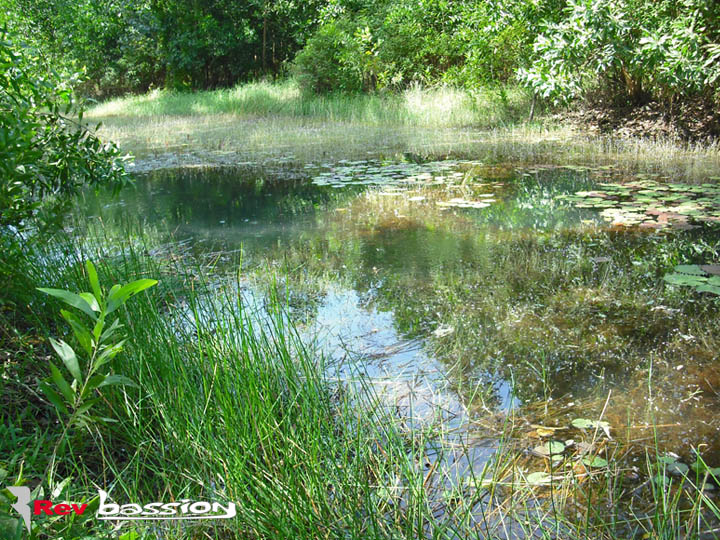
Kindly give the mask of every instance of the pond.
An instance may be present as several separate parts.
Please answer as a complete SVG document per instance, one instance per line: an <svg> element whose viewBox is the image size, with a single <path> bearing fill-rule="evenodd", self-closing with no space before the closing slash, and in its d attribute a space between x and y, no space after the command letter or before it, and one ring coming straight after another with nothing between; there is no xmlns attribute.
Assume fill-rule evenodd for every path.
<svg viewBox="0 0 720 540"><path fill-rule="evenodd" d="M655 445L688 461L698 447L711 465L720 466L720 428L719 297L667 282L663 278L678 264L717 264L720 235L712 218L719 207L714 180L698 186L655 188L674 184L664 177L633 177L610 167L527 167L462 160L426 162L404 158L300 164L291 161L231 168L166 170L147 174L118 198L88 193L82 207L109 223L131 221L169 232L197 258L213 261L215 272L232 272L241 252L244 301L260 305L276 276L291 317L305 338L325 352L332 378L369 380L381 398L415 422L438 422L473 433L483 461L493 448L493 424L511 411L525 420L519 444L532 448L540 436L532 425L561 426L579 418L603 418L616 436L632 443L636 455ZM658 191L677 198L651 206Z"/></svg>

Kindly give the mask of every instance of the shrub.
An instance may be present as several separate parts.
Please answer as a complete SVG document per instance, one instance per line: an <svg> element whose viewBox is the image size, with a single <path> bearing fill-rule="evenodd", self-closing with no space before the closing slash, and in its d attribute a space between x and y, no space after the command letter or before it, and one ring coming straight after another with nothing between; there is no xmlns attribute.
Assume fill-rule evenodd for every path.
<svg viewBox="0 0 720 540"><path fill-rule="evenodd" d="M44 74L37 58L29 48L17 45L4 33L0 38L0 226L22 227L31 224L31 219L43 212L50 222L59 215L70 195L85 185L109 184L118 189L130 180L123 167L123 161L114 145L103 142L82 125L82 108L74 101L71 85L75 80L59 83L53 74ZM76 112L78 120L71 118Z"/></svg>
<svg viewBox="0 0 720 540"><path fill-rule="evenodd" d="M348 21L342 20L331 21L322 25L314 35L309 39L301 52L297 55L293 67L293 71L302 90L307 92L326 93L338 90L349 92L356 92L363 89L363 78L362 65L358 58L362 55L361 47L355 38L352 25Z"/></svg>
<svg viewBox="0 0 720 540"><path fill-rule="evenodd" d="M519 79L544 97L556 102L566 101L582 94L591 86L600 83L610 86L616 94L622 94L635 103L652 98L671 100L677 95L691 95L707 91L720 79L720 49L715 42L719 36L720 5L698 0L648 2L644 0L570 0L561 21L548 23L534 42L534 58L530 67L519 71Z"/></svg>

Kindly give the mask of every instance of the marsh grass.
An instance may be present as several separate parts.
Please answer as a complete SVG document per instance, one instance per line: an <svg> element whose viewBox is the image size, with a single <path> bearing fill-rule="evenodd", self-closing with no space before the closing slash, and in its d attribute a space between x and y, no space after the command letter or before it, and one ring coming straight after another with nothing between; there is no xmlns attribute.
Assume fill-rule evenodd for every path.
<svg viewBox="0 0 720 540"><path fill-rule="evenodd" d="M408 154L424 160L450 156L485 160L489 163L615 165L634 172L661 172L679 180L704 181L720 168L720 153L716 145L684 144L668 140L622 139L589 135L548 116L526 122L530 97L520 88L485 88L471 94L448 87L428 88L413 87L400 94L308 96L301 94L292 80L278 83L253 83L216 91L189 93L155 91L145 95L115 99L91 108L86 116L90 124L101 120L100 134L137 157L136 170L193 165L225 165L281 159L302 163L334 161L340 159L365 159L370 155L402 158Z"/></svg>

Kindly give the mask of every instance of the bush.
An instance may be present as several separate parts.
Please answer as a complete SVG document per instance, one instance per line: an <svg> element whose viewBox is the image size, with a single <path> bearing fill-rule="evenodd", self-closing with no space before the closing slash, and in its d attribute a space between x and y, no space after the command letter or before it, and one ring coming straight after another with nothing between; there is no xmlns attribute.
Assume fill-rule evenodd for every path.
<svg viewBox="0 0 720 540"><path fill-rule="evenodd" d="M338 90L349 92L356 92L363 89L363 75L361 66L357 59L362 53L353 35L352 27L347 21L339 20L329 22L321 26L318 30L307 42L304 48L297 56L294 62L293 71L302 90L306 92L325 93Z"/></svg>
<svg viewBox="0 0 720 540"><path fill-rule="evenodd" d="M52 223L59 216L70 196L86 185L110 184L118 189L129 181L117 148L112 144L104 143L82 125L82 108L74 101L71 85L75 80L59 83L54 75L43 68L31 50L12 41L7 34L0 35L0 227L9 225L17 228L30 225L32 219L42 214L46 217L45 224Z"/></svg>
<svg viewBox="0 0 720 540"><path fill-rule="evenodd" d="M546 24L544 31L538 35L534 45L534 58L530 68L519 70L519 78L539 94L556 102L566 101L582 94L591 86L601 83L636 103L652 98L671 100L677 95L690 95L710 91L720 77L720 48L715 42L719 36L720 5L698 0L648 2L644 0L570 0L561 21Z"/></svg>

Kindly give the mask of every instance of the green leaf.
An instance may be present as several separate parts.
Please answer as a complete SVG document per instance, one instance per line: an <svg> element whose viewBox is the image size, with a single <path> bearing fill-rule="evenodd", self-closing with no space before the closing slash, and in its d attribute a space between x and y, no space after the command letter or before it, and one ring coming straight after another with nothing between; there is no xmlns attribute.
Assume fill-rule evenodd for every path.
<svg viewBox="0 0 720 540"><path fill-rule="evenodd" d="M104 313L102 316L98 318L92 332L92 334L97 344L100 342L100 337L101 337L105 322Z"/></svg>
<svg viewBox="0 0 720 540"><path fill-rule="evenodd" d="M61 314L70 325L76 338L85 352L90 356L92 352L93 342L93 336L78 317L73 313L66 310L61 310Z"/></svg>
<svg viewBox="0 0 720 540"><path fill-rule="evenodd" d="M95 399L88 400L83 403L76 411L76 413L80 415L84 414L96 404L101 400L98 398L93 398Z"/></svg>
<svg viewBox="0 0 720 540"><path fill-rule="evenodd" d="M707 278L704 277L686 274L666 274L663 279L668 283L673 285L688 286L697 286L702 285L706 283Z"/></svg>
<svg viewBox="0 0 720 540"><path fill-rule="evenodd" d="M93 372L103 365L109 362L123 350L123 346L126 340L122 340L104 350L98 357L92 369Z"/></svg>
<svg viewBox="0 0 720 540"><path fill-rule="evenodd" d="M136 388L140 388L135 382L128 378L124 376L120 375L110 375L105 377L103 381L98 386L98 388L106 386L114 385L123 386L128 386Z"/></svg>
<svg viewBox="0 0 720 540"><path fill-rule="evenodd" d="M582 418L578 418L571 421L572 426L576 428L585 430L592 429L601 429L605 432L608 437L610 437L610 424L607 422Z"/></svg>
<svg viewBox="0 0 720 540"><path fill-rule="evenodd" d="M122 327L118 319L115 319L108 328L103 331L100 337L101 342L106 340L111 337L114 332L119 328Z"/></svg>
<svg viewBox="0 0 720 540"><path fill-rule="evenodd" d="M52 404L61 412L68 415L68 411L60 396L52 389L48 382L42 381L39 385L41 390Z"/></svg>
<svg viewBox="0 0 720 540"><path fill-rule="evenodd" d="M108 304L107 313L110 313L122 305L132 296L144 290L157 284L157 280L149 279L143 279L134 281L123 286L118 289L111 292L108 297Z"/></svg>
<svg viewBox="0 0 720 540"><path fill-rule="evenodd" d="M705 276L706 272L698 265L679 265L674 268L675 273L676 272L687 274L701 276Z"/></svg>
<svg viewBox="0 0 720 540"><path fill-rule="evenodd" d="M608 461L598 456L593 457L586 457L582 459L582 463L589 467L598 468L605 467L608 465Z"/></svg>
<svg viewBox="0 0 720 540"><path fill-rule="evenodd" d="M720 286L711 285L707 284L703 284L705 285L701 285L696 288L697 292L706 292L718 295L720 295Z"/></svg>
<svg viewBox="0 0 720 540"><path fill-rule="evenodd" d="M100 311L100 307L98 302L96 298L92 293L86 292L82 292L78 294L88 303L93 311L98 312Z"/></svg>
<svg viewBox="0 0 720 540"><path fill-rule="evenodd" d="M90 377L81 396L83 399L86 397L102 383L105 379L106 375L101 374L97 374Z"/></svg>
<svg viewBox="0 0 720 540"><path fill-rule="evenodd" d="M552 477L548 473L544 472L535 472L530 474L526 478L527 482L532 485L545 485L551 483Z"/></svg>
<svg viewBox="0 0 720 540"><path fill-rule="evenodd" d="M565 443L558 441L551 441L535 448L534 447L534 451L544 456L558 455L563 453L565 449Z"/></svg>
<svg viewBox="0 0 720 540"><path fill-rule="evenodd" d="M50 337L50 343L62 360L64 364L73 377L78 383L82 383L82 376L76 355L72 348L68 344L61 340L57 341Z"/></svg>
<svg viewBox="0 0 720 540"><path fill-rule="evenodd" d="M70 386L64 378L56 366L51 362L50 363L51 377L55 385L64 397L67 403L70 404L74 404L74 392Z"/></svg>
<svg viewBox="0 0 720 540"><path fill-rule="evenodd" d="M45 293L60 299L67 304L81 310L88 315L94 320L98 318L91 306L85 299L78 295L65 290L48 288L38 288L38 290Z"/></svg>

